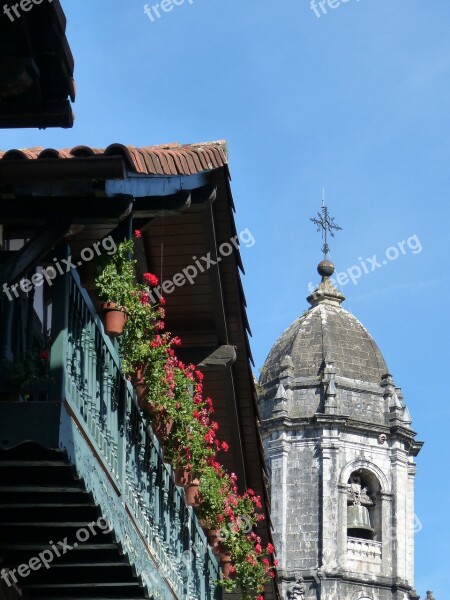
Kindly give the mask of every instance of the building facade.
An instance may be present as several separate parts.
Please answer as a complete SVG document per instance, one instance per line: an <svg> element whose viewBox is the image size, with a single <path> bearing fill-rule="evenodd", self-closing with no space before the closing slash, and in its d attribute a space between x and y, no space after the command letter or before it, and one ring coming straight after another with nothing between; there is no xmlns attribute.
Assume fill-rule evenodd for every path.
<svg viewBox="0 0 450 600"><path fill-rule="evenodd" d="M0 151L0 598L150 598L154 600L217 600L227 596L216 583L220 577L220 556L214 554L193 507L187 502L182 486L176 485L172 467L165 462L163 448L139 408L133 388L122 372L118 341L109 338L99 315L100 303L95 284L102 258L106 259L123 239L135 238L136 278L147 272L158 273L166 303L166 329L184 340L178 355L187 364L194 363L204 375L203 392L213 399L216 420L230 451L219 458L226 470L237 474L241 491L250 488L260 497L265 518L257 532L265 544L272 542L263 452L258 427L256 396L251 369L244 298L241 285L239 243L251 243L250 232L236 232L225 142L201 144L136 147L114 144L103 150L82 146L65 150L36 149ZM276 580L266 588L266 600L279 599ZM50 568L41 566L45 556Z"/></svg>
<svg viewBox="0 0 450 600"><path fill-rule="evenodd" d="M295 600L413 600L418 597L414 590L414 496L415 458L423 444L416 441L409 412L378 347L361 323L340 305L345 299L329 282L335 267L328 261L322 261L317 269L323 280L308 300L310 308L281 335L270 352L261 374L259 404L262 421L263 440L270 474L273 520L284 598Z"/></svg>

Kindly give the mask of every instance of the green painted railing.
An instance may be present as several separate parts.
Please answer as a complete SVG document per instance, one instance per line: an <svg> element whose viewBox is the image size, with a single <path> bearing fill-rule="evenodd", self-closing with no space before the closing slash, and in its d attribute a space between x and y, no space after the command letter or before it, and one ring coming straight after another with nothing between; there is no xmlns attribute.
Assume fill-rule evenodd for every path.
<svg viewBox="0 0 450 600"><path fill-rule="evenodd" d="M208 547L205 536L192 509L185 506L183 490L174 485L171 467L164 463L160 447L137 406L132 386L121 376L119 359L116 349L107 336L86 292L80 285L77 273L73 272L58 282L53 301L53 343L51 355L52 392L54 399L63 397L98 452L116 487L130 517L138 527L139 532L164 579L168 582L178 598L189 599L214 600L222 596L215 582L219 577L218 563Z"/></svg>

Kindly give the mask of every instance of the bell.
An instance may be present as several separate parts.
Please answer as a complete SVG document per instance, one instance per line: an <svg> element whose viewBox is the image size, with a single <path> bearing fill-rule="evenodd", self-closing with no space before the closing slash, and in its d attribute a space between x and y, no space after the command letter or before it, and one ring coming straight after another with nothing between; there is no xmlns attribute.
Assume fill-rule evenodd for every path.
<svg viewBox="0 0 450 600"><path fill-rule="evenodd" d="M358 505L349 505L348 510L347 527L349 536L366 539L373 539L374 530L371 527L369 512L366 506Z"/></svg>

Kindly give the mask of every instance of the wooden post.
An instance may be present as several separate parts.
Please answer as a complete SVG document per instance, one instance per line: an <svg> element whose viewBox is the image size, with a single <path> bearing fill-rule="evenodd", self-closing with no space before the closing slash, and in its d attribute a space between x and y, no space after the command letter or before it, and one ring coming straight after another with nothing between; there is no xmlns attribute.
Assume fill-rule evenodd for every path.
<svg viewBox="0 0 450 600"><path fill-rule="evenodd" d="M56 402L63 402L65 397L65 376L67 345L67 334L68 322L70 274L65 273L55 278L53 282L51 335L52 344L51 346L50 367L49 400ZM59 253L58 259L67 258L71 254L67 245Z"/></svg>

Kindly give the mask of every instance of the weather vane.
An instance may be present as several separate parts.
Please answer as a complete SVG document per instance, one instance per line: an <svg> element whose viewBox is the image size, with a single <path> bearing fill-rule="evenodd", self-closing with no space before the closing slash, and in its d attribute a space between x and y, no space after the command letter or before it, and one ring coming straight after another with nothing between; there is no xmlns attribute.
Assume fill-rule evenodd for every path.
<svg viewBox="0 0 450 600"><path fill-rule="evenodd" d="M335 223L333 218L329 215L328 209L325 203L325 192L323 189L321 212L318 212L318 217L309 219L317 226L317 231L322 231L322 236L323 242L322 250L324 254L324 258L327 258L330 250L328 243L328 234L332 237L334 237L334 231L342 230L342 228Z"/></svg>

